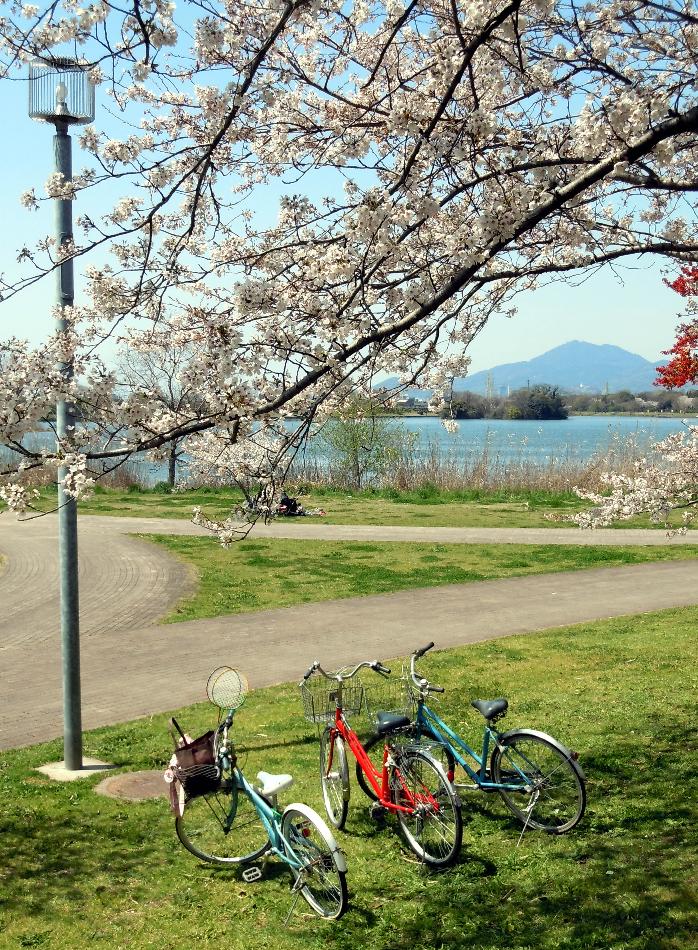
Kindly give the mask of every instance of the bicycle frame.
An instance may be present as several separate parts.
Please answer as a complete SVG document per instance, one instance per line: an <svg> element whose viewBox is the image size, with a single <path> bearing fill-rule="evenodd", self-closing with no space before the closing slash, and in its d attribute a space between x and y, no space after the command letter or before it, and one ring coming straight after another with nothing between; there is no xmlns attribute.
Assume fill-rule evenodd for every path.
<svg viewBox="0 0 698 950"><path fill-rule="evenodd" d="M237 799L239 794L245 794L254 807L267 833L273 854L295 870L301 870L302 864L296 857L292 847L281 832L281 821L282 813L275 807L267 802L248 781L238 767L231 767L231 755L228 744L228 733L234 719L235 710L230 709L222 728L223 740L219 748L218 759L222 772L229 771L236 790L231 796L231 807L225 822L225 831L229 830L233 825L237 810Z"/></svg>
<svg viewBox="0 0 698 950"><path fill-rule="evenodd" d="M236 768L233 773L233 778L239 793L245 794L254 806L261 821L264 826L269 838L272 853L295 870L300 870L303 865L296 857L292 847L281 832L281 821L282 813L268 803L254 788L247 780L240 770ZM228 820L230 826L234 822L236 803L233 804Z"/></svg>
<svg viewBox="0 0 698 950"><path fill-rule="evenodd" d="M481 753L476 752L427 705L421 695L417 701L417 713L415 718L418 734L425 733L449 749L453 757L475 784L473 787L486 791L519 791L523 788L528 789L530 785L530 779L518 766L515 762L510 762L510 767L519 774L522 782L494 782L488 777L487 765L491 743L497 743L502 733L485 723L483 731L483 741ZM477 764L479 770L473 769L465 758L464 754Z"/></svg>
<svg viewBox="0 0 698 950"><path fill-rule="evenodd" d="M413 813L418 802L404 783L402 783L403 793L409 802L408 806L402 806L391 800L388 771L388 766L391 764L389 746L387 742L384 746L383 760L381 773L376 769L363 747L357 735L347 721L339 706L336 711L335 723L331 733L331 749L328 764L328 772L331 768L334 754L334 747L336 736L340 735L349 747L360 766L373 788L380 805L393 812ZM429 803L438 809L438 805L430 794Z"/></svg>
<svg viewBox="0 0 698 950"><path fill-rule="evenodd" d="M337 687L331 695L335 705L334 723L330 731L330 751L327 764L327 773L331 770L334 757L335 743L337 735L341 736L356 759L374 790L380 805L391 812L412 815L422 806L426 805L438 812L441 807L427 788L423 793L413 794L403 780L398 763L392 758L389 740L386 736L381 772L376 769L355 732L347 721L343 709L343 684L353 678L360 669L368 667L385 676L391 672L376 661L362 661L350 672L341 671L336 674L327 674L316 660L304 676L304 682L316 671L328 680L337 682ZM403 805L393 801L389 781L389 769L394 765L401 785L401 793L407 804Z"/></svg>

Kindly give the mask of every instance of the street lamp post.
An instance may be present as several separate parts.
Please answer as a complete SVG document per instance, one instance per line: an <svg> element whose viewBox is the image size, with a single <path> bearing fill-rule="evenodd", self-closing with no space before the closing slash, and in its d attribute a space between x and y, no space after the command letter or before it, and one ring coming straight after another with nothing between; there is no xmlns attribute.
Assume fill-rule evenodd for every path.
<svg viewBox="0 0 698 950"><path fill-rule="evenodd" d="M66 495L62 483L67 471L65 467L59 467L58 478L59 562L64 728L64 763L67 770L79 770L82 766L82 741L80 677L77 509L76 501ZM74 60L62 58L35 61L30 65L29 82L29 114L31 118L54 124L54 169L67 183L72 180L71 138L68 132L70 125L86 124L94 120L94 88L83 67ZM70 328L65 309L73 307L74 293L73 260L69 257L56 268L58 314L56 328L60 335ZM56 198L56 244L58 252L73 241L71 198L60 198ZM64 399L59 399L56 408L56 430L58 439L61 444L75 424L74 406ZM74 370L72 358L58 364L65 381L72 381Z"/></svg>

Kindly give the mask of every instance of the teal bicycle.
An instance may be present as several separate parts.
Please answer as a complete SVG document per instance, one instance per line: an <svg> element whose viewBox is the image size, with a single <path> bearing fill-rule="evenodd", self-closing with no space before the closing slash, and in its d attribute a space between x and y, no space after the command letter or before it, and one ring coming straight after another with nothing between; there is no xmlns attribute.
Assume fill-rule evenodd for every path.
<svg viewBox="0 0 698 950"><path fill-rule="evenodd" d="M431 642L411 655L408 688L416 705L416 714L412 722L407 716L393 717L393 733L405 735L408 741L429 742L431 754L440 756L447 776L456 789L472 789L499 794L508 808L522 824L524 830L534 829L557 835L570 831L582 819L586 806L586 779L577 761L577 755L551 736L536 730L522 728L500 733L495 724L505 716L508 708L508 699L475 700L470 703L485 719L481 752L476 752L427 705L429 693L444 693L443 687L433 685L416 670L415 663L435 645ZM385 731L364 743L366 751L382 749L387 737ZM357 779L363 791L375 800L373 789L365 782L363 772L357 769ZM459 765L470 782L456 782L456 770Z"/></svg>
<svg viewBox="0 0 698 950"><path fill-rule="evenodd" d="M317 915L327 919L339 919L347 908L346 859L326 824L314 810L302 803L293 803L280 810L277 804L277 795L292 785L292 776L258 772L258 784L251 784L241 771L231 734L235 712L242 703L247 687L246 679L231 667L222 667L212 673L207 684L207 694L212 703L228 713L216 729L193 741L183 734L175 720L171 721L181 736L171 764L171 799L176 816L176 833L183 846L201 860L224 866L243 866L242 876L248 883L262 878L262 869L252 864L273 854L290 868L294 880L292 891L295 897L302 896ZM288 916L295 907L295 898Z"/></svg>

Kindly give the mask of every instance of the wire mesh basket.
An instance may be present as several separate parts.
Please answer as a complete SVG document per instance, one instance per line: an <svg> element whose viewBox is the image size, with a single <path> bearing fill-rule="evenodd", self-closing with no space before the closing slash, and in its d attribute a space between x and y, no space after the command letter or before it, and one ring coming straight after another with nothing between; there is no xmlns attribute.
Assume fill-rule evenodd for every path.
<svg viewBox="0 0 698 950"><path fill-rule="evenodd" d="M300 692L303 703L305 720L316 723L333 721L335 717L336 699L340 684L329 682L318 677L314 677L300 684ZM344 712L359 715L364 704L364 686L360 681L354 680L349 684L342 684L342 708Z"/></svg>
<svg viewBox="0 0 698 950"><path fill-rule="evenodd" d="M204 794L216 788L219 783L221 773L216 761L215 746L215 734L212 730L190 742L181 744L175 751L176 765L174 769L177 778L181 783L188 797Z"/></svg>
<svg viewBox="0 0 698 950"><path fill-rule="evenodd" d="M377 679L365 688L364 702L367 714L374 719L379 712L384 712L412 716L415 704L408 683L403 679L387 680Z"/></svg>

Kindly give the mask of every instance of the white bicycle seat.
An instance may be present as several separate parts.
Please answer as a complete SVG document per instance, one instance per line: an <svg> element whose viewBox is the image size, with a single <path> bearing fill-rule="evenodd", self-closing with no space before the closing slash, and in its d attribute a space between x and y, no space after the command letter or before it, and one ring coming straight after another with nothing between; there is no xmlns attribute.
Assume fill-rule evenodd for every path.
<svg viewBox="0 0 698 950"><path fill-rule="evenodd" d="M261 784L260 793L266 797L271 797L276 795L293 784L293 777L289 774L271 774L261 770L256 776Z"/></svg>

